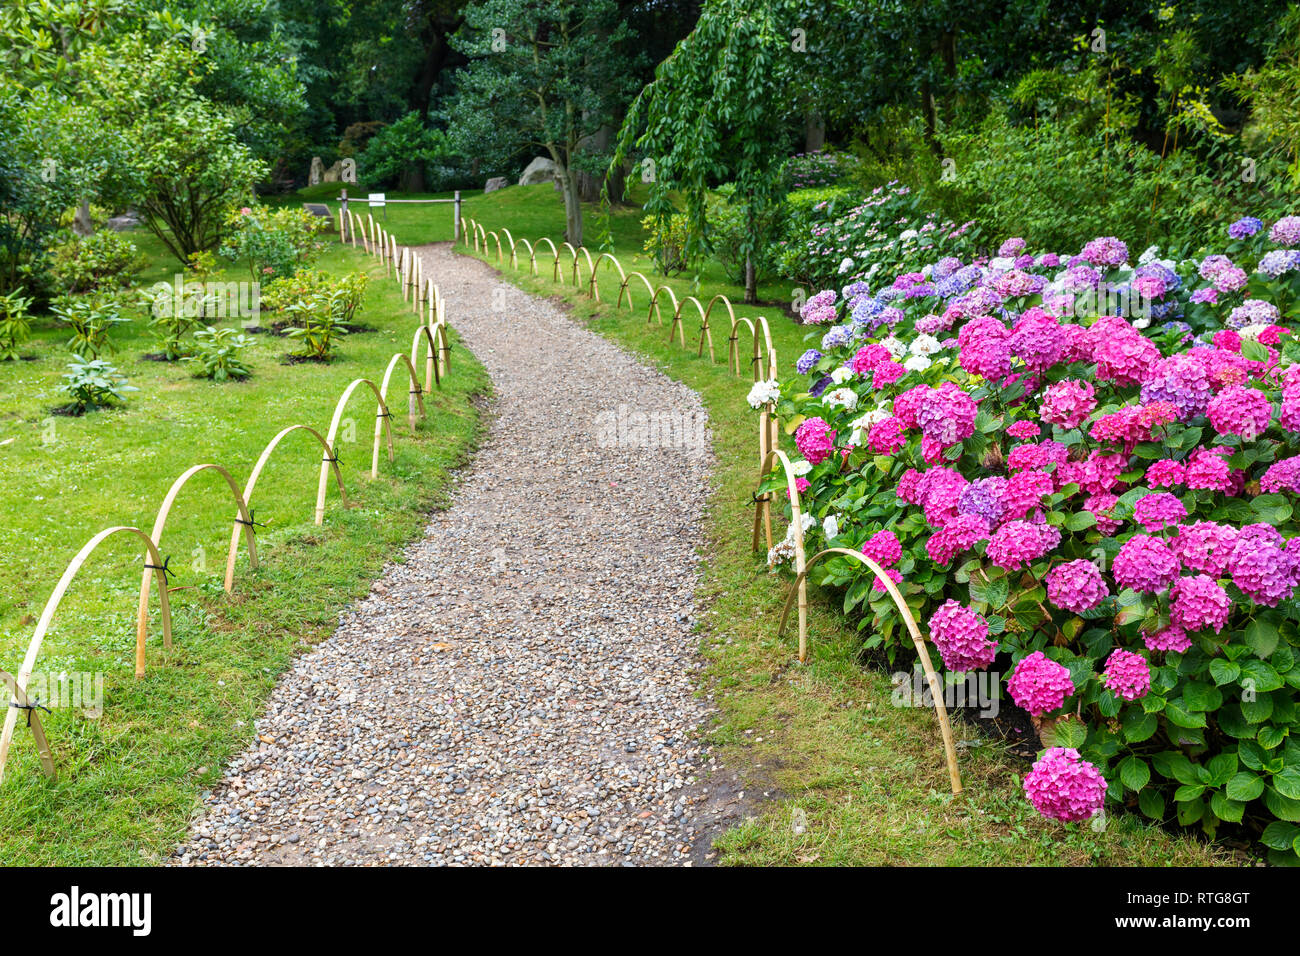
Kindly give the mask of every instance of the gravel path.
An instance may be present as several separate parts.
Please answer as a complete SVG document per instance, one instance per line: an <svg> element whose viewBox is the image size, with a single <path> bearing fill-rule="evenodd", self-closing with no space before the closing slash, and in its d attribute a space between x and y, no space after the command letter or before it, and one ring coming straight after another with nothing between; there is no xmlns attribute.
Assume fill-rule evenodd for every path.
<svg viewBox="0 0 1300 956"><path fill-rule="evenodd" d="M471 466L462 472L452 509L436 516L402 563L390 566L368 597L342 615L336 634L299 659L274 690L251 747L233 761L176 855L185 864L668 864L703 859L704 827L737 801L695 782L714 767L693 736L711 707L697 696L693 595L710 452L699 396L570 321L559 307L514 289L483 264L433 245L420 251L447 300L447 319L491 374L497 393L491 431Z"/></svg>

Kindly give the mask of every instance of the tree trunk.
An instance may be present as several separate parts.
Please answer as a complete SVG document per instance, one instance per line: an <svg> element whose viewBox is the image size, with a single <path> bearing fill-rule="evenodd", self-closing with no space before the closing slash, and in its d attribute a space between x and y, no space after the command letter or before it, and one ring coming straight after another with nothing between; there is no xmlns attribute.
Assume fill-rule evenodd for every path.
<svg viewBox="0 0 1300 956"><path fill-rule="evenodd" d="M89 200L83 200L79 206L75 215L73 225L73 232L78 235L83 237L91 235L94 231L94 227L89 208Z"/></svg>
<svg viewBox="0 0 1300 956"><path fill-rule="evenodd" d="M820 111L811 108L805 115L805 153L811 153L821 150L825 144L825 123Z"/></svg>
<svg viewBox="0 0 1300 956"><path fill-rule="evenodd" d="M756 283L756 271L751 253L747 253L744 268L744 303L751 305L757 304ZM756 247L758 240L756 233L755 216L751 198L750 202L746 207L746 224L750 242Z"/></svg>
<svg viewBox="0 0 1300 956"><path fill-rule="evenodd" d="M564 238L576 248L582 244L583 230L583 221L581 199L576 178L568 165L557 162L557 174L564 200L566 225Z"/></svg>

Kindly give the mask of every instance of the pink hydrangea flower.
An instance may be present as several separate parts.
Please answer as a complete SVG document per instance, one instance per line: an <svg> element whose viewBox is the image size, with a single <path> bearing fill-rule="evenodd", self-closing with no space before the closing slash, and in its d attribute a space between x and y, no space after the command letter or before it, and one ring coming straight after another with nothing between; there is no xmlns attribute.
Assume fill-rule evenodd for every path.
<svg viewBox="0 0 1300 956"><path fill-rule="evenodd" d="M918 427L917 413L924 398L931 390L930 386L922 384L909 389L900 394L893 401L893 413L908 429Z"/></svg>
<svg viewBox="0 0 1300 956"><path fill-rule="evenodd" d="M1082 759L1078 751L1072 748L1049 748L1024 778L1022 786L1027 797L1042 816L1064 822L1076 822L1090 819L1103 807L1107 788L1106 782L1094 765Z"/></svg>
<svg viewBox="0 0 1300 956"><path fill-rule="evenodd" d="M807 418L795 431L795 442L800 453L811 465L817 465L829 458L834 448L835 430L830 429L826 421L819 417Z"/></svg>
<svg viewBox="0 0 1300 956"><path fill-rule="evenodd" d="M1026 468L1039 469L1052 465L1060 465L1065 463L1068 457L1068 449L1061 443L1051 440L1047 440L1039 443L1028 443L1015 446L1008 455L1007 462L1008 469L1013 471Z"/></svg>
<svg viewBox="0 0 1300 956"><path fill-rule="evenodd" d="M1184 568L1217 578L1225 574L1238 534L1237 529L1210 521L1199 521L1192 524L1180 527L1173 542L1173 549Z"/></svg>
<svg viewBox="0 0 1300 956"><path fill-rule="evenodd" d="M934 612L929 622L930 635L942 658L945 668L951 671L981 670L987 668L995 659L998 649L998 643L989 639L987 622L976 612L949 599Z"/></svg>
<svg viewBox="0 0 1300 956"><path fill-rule="evenodd" d="M1219 633L1226 624L1231 610L1231 601L1226 591L1212 578L1204 574L1180 577L1172 592L1171 623L1185 630L1195 631L1208 627Z"/></svg>
<svg viewBox="0 0 1300 956"><path fill-rule="evenodd" d="M1080 254L1082 258L1093 265L1098 266L1118 267L1124 265L1128 259L1128 250L1126 244L1116 237L1098 237L1085 244Z"/></svg>
<svg viewBox="0 0 1300 956"><path fill-rule="evenodd" d="M884 567L893 566L901 557L901 545L898 538L892 531L883 530L874 534L862 547L862 553Z"/></svg>
<svg viewBox="0 0 1300 956"><path fill-rule="evenodd" d="M1117 648L1108 657L1103 673L1103 685L1117 696L1126 701L1133 701L1146 695L1150 688L1151 677L1148 663L1140 654Z"/></svg>
<svg viewBox="0 0 1300 956"><path fill-rule="evenodd" d="M1135 503L1134 516L1147 532L1155 532L1172 525L1176 525L1187 516L1187 511L1180 499L1170 493L1156 492L1144 496Z"/></svg>
<svg viewBox="0 0 1300 956"><path fill-rule="evenodd" d="M990 534L989 524L983 517L973 514L960 514L938 530L926 541L926 551L930 558L938 564L943 565L949 564L955 556L968 550L980 541L988 538Z"/></svg>
<svg viewBox="0 0 1300 956"><path fill-rule="evenodd" d="M1225 389L1211 401L1208 407L1208 414L1211 424L1219 434L1229 434L1238 435L1250 442L1266 431L1271 420L1272 409L1267 397L1263 392L1241 386L1232 386Z"/></svg>
<svg viewBox="0 0 1300 956"><path fill-rule="evenodd" d="M850 361L849 366L856 374L865 376L868 372L872 372L883 362L893 358L888 349L882 345L873 343L859 349Z"/></svg>
<svg viewBox="0 0 1300 956"><path fill-rule="evenodd" d="M1105 381L1113 381L1119 385L1132 385L1140 383L1151 369L1161 358L1159 350L1154 343L1139 332L1130 329L1126 332L1103 338L1094 349L1094 358L1097 364L1097 379Z"/></svg>
<svg viewBox="0 0 1300 956"><path fill-rule="evenodd" d="M896 584L902 583L903 578L902 573L892 568L883 568L885 575ZM883 579L877 576L873 584L873 591L883 593L889 591Z"/></svg>
<svg viewBox="0 0 1300 956"><path fill-rule="evenodd" d="M906 368L901 364L891 359L879 363L874 369L872 381L872 387L878 390L893 384L906 374Z"/></svg>
<svg viewBox="0 0 1300 956"><path fill-rule="evenodd" d="M1286 490L1300 495L1300 456L1294 456L1276 462L1270 466L1262 477L1260 484L1261 490L1267 493L1271 493Z"/></svg>
<svg viewBox="0 0 1300 956"><path fill-rule="evenodd" d="M1186 483L1189 488L1195 490L1209 490L1227 492L1233 487L1231 471L1225 460L1217 454L1203 448L1196 451L1188 460L1186 470Z"/></svg>
<svg viewBox="0 0 1300 956"><path fill-rule="evenodd" d="M907 446L907 440L901 420L896 417L889 417L873 424L869 427L867 444L875 454L890 456Z"/></svg>
<svg viewBox="0 0 1300 956"><path fill-rule="evenodd" d="M1193 645L1183 629L1176 625L1172 625L1162 630L1154 633L1144 634L1144 643L1149 650L1155 651L1184 652Z"/></svg>
<svg viewBox="0 0 1300 956"><path fill-rule="evenodd" d="M1022 518L1032 509L1039 505L1043 497L1053 494L1055 490L1055 483L1051 475L1041 470L1032 469L1017 472L1009 479L1002 499L1005 510L1004 519L1010 520Z"/></svg>
<svg viewBox="0 0 1300 956"><path fill-rule="evenodd" d="M1041 431L1040 426L1028 420L1020 420L1013 423L1006 428L1006 434L1012 438L1021 439L1030 439L1038 437Z"/></svg>
<svg viewBox="0 0 1300 956"><path fill-rule="evenodd" d="M957 385L951 382L945 382L938 387L930 389L923 398L917 411L917 422L926 436L946 447L962 441L973 434L977 408L976 402Z"/></svg>
<svg viewBox="0 0 1300 956"><path fill-rule="evenodd" d="M1148 469L1146 475L1146 482L1153 487L1173 487L1185 483L1186 477L1186 469L1183 464L1171 459L1164 459L1153 462Z"/></svg>
<svg viewBox="0 0 1300 956"><path fill-rule="evenodd" d="M1048 386L1043 392L1039 413L1042 420L1068 428L1074 428L1081 424L1092 412L1096 405L1094 387L1088 382L1067 379Z"/></svg>
<svg viewBox="0 0 1300 956"><path fill-rule="evenodd" d="M1084 503L1084 510L1092 512L1096 518L1096 526L1103 536L1110 536L1121 527L1122 521L1113 517L1113 510L1118 501L1118 497L1108 493L1100 493L1089 496Z"/></svg>
<svg viewBox="0 0 1300 956"><path fill-rule="evenodd" d="M1087 560L1080 559L1058 565L1049 572L1046 578L1047 596L1054 605L1068 611L1079 613L1097 607L1109 596L1110 591L1099 569Z"/></svg>
<svg viewBox="0 0 1300 956"><path fill-rule="evenodd" d="M1171 586L1179 574L1180 565L1177 557L1163 541L1143 534L1135 534L1122 545L1112 565L1112 573L1117 584L1141 592L1159 592Z"/></svg>
<svg viewBox="0 0 1300 956"><path fill-rule="evenodd" d="M1008 691L1015 704L1031 714L1038 716L1061 708L1068 697L1075 693L1069 670L1063 665L1051 660L1041 651L1036 651L1021 660L1007 682Z"/></svg>
<svg viewBox="0 0 1300 956"><path fill-rule="evenodd" d="M998 528L989 541L985 555L991 563L1008 570L1019 570L1044 556L1060 543L1060 532L1055 527L1045 524L1036 524L1024 521L1009 521Z"/></svg>
<svg viewBox="0 0 1300 956"><path fill-rule="evenodd" d="M1267 525L1255 524L1241 528L1227 564L1233 581L1242 592L1257 604L1274 607L1291 595L1294 588L1293 567L1290 556L1285 552L1280 534Z"/></svg>

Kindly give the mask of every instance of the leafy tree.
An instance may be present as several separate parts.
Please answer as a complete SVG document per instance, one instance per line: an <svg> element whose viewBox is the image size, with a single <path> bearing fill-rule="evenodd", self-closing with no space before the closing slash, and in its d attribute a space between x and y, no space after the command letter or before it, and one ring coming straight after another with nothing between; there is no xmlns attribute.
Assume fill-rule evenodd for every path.
<svg viewBox="0 0 1300 956"><path fill-rule="evenodd" d="M368 184L398 184L401 188L410 189L418 182L422 187L428 180L429 174L434 166L448 161L453 156L444 132L426 126L418 113L413 111L396 122L385 127L370 139L364 151L358 158L358 167Z"/></svg>
<svg viewBox="0 0 1300 956"><path fill-rule="evenodd" d="M675 212L670 193L679 189L685 200L691 238L688 252L698 251L706 236L706 192L712 185L733 180L735 201L740 205L746 226L737 251L745 260L745 302L757 301L755 263L762 240L761 220L784 190L780 159L790 143L786 120L792 109L792 74L807 65L791 26L796 8L787 0L716 0L706 6L693 31L656 70L655 78L630 106L610 168L618 169L635 150L642 155L643 178L651 181L650 199L645 208L662 223Z"/></svg>
<svg viewBox="0 0 1300 956"><path fill-rule="evenodd" d="M625 48L632 31L618 19L618 6L611 0L480 0L465 7L465 26L452 43L472 60L457 76L458 93L450 112L453 131L461 143L482 142L504 149L503 132L518 145L544 150L555 164L565 203L567 240L577 246L583 239L583 217L574 160L584 139L604 127L629 96L635 80Z"/></svg>

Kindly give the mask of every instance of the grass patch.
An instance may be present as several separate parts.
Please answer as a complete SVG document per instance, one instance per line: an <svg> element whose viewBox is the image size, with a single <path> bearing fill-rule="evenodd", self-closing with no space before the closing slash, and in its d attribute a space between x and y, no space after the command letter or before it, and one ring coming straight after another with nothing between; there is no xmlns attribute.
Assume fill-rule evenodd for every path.
<svg viewBox="0 0 1300 956"><path fill-rule="evenodd" d="M220 589L234 509L221 477L211 472L194 477L175 503L161 543L174 568L174 651L164 654L155 599L146 676L133 679L134 616L142 550L123 536L109 539L88 562L63 602L36 664L37 671L103 673L103 715L96 720L64 707L45 717L60 778L51 785L41 775L29 734L20 724L0 795L0 841L11 864L117 865L155 861L180 839L204 789L216 783L226 759L253 740L253 724L277 678L298 652L332 633L341 610L360 595L446 501L453 474L476 442L481 427L473 398L491 388L486 373L466 350L457 348L442 388L426 398L427 419L412 437L406 419L405 384L398 378L391 390L396 459L391 466L381 453L380 477L369 479L375 405L367 390L353 394L340 436L339 455L353 509L343 512L332 484L323 527L312 524L321 448L306 433L286 437L262 474L255 493L260 570L250 573L242 547L232 596ZM63 399L54 391L67 361L67 332L44 323L24 350L31 360L0 364L0 481L6 490L6 517L0 535L0 666L17 671L41 608L67 562L94 533L114 523L149 529L170 483L193 463L212 462L226 467L241 486L266 443L281 427L304 422L325 433L337 398L354 377L379 381L393 352L408 351L417 320L375 260L333 242L315 266L332 273L366 270L372 279L357 320L375 330L347 336L333 365L282 364L296 341L261 333L247 357L254 376L245 382L217 384L193 378L187 366L143 360L157 349L141 312L113 334L121 350L111 358L139 389L122 408L69 418L50 415ZM178 266L148 233L131 234L151 260L140 286L171 279Z"/></svg>
<svg viewBox="0 0 1300 956"><path fill-rule="evenodd" d="M646 322L644 289L633 311L595 302L551 281L547 269L539 279L505 265L503 276L531 293L564 298L578 320L700 393L708 411L718 460L705 520L702 650L722 714L710 733L724 766L781 795L719 839L720 860L728 864L1069 865L1207 865L1232 862L1227 853L1190 835L1172 834L1131 815L1112 816L1101 833L1086 825L1061 825L1041 819L1020 793L1019 776L1028 768L1000 743L980 738L973 727L957 724L965 795L951 799L938 729L931 711L892 706L889 675L859 666L860 635L840 612L835 598L811 588L810 661L799 666L792 637L777 641L775 628L789 581L768 575L764 558L749 549L757 455L757 417L744 402L750 381L732 376L725 365L725 334L713 337L723 345L716 365L667 340L667 327ZM488 229L508 227L516 238L560 237L563 209L549 189L515 187L477 199L473 214ZM807 346L804 331L773 308L737 307L738 315L767 315L779 359L786 368ZM626 267L652 271L640 248L639 209L615 216L615 252ZM725 283L715 262L697 284L686 278L651 280L703 299L722 292L738 302L739 290ZM390 225L402 243L451 237L426 231L412 235ZM772 288L762 288L759 299L776 297ZM486 260L495 265L495 245Z"/></svg>

